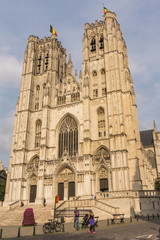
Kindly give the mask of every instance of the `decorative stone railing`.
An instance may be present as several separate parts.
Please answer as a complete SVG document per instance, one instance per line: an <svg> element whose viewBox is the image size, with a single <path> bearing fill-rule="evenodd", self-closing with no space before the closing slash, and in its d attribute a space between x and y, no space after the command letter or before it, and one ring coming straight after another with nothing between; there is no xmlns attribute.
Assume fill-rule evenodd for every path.
<svg viewBox="0 0 160 240"><path fill-rule="evenodd" d="M103 200L109 198L116 198L133 197L160 197L160 191L150 190L143 190L135 191L131 191L127 190L129 191L121 191L105 192L97 192L96 195L96 199L101 200Z"/></svg>
<svg viewBox="0 0 160 240"><path fill-rule="evenodd" d="M132 191L116 191L112 192L97 192L96 195L96 199L99 199L97 200L101 199L114 198L118 198L131 197L132 195Z"/></svg>
<svg viewBox="0 0 160 240"><path fill-rule="evenodd" d="M92 199L82 199L80 200L72 200L63 202L62 204L57 207L57 210L70 209L74 209L75 207L84 209L87 208L92 207L96 207L100 209L109 213L110 214L117 214L119 213L119 209L118 207L114 207L98 200Z"/></svg>
<svg viewBox="0 0 160 240"><path fill-rule="evenodd" d="M160 191L150 190L141 190L137 191L133 191L133 197L160 197Z"/></svg>
<svg viewBox="0 0 160 240"><path fill-rule="evenodd" d="M8 207L9 210L11 210L15 208L20 206L20 201L18 200L14 202L9 204Z"/></svg>

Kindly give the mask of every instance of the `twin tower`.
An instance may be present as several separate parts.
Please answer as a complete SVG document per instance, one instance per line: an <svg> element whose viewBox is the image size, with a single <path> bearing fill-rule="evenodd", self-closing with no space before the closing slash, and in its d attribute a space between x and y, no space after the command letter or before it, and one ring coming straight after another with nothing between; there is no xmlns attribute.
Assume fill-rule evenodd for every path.
<svg viewBox="0 0 160 240"><path fill-rule="evenodd" d="M83 62L78 81L77 72L73 73L73 65L70 54L67 62L66 51L54 35L40 39L34 36L29 37L24 59L20 92L16 108L9 171L6 190L5 202L8 203L20 200L27 204L31 202L41 203L44 197L49 202L54 202L55 195L59 195L60 200L70 200L77 197L84 199L90 198L95 194L100 198L107 193L109 203L109 194L119 192L123 195L128 192L150 189L154 187L154 177L151 167L146 174L145 168L148 164L141 147L134 88L128 64L127 50L115 13L107 12L103 17L103 21L97 21L93 24L85 24L85 30L83 38Z"/></svg>

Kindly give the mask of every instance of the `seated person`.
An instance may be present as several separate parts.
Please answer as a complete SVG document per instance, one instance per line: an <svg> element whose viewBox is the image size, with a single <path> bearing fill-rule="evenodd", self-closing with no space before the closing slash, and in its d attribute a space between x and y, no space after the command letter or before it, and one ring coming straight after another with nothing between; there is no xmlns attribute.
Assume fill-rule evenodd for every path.
<svg viewBox="0 0 160 240"><path fill-rule="evenodd" d="M84 222L87 226L89 223L88 214L85 214L84 218Z"/></svg>

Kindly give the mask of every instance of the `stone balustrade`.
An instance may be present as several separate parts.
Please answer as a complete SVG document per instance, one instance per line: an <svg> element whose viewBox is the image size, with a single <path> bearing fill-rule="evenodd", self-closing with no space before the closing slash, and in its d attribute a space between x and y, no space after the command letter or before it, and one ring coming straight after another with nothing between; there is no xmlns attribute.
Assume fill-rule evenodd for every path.
<svg viewBox="0 0 160 240"><path fill-rule="evenodd" d="M112 198L116 198L133 197L160 197L160 192L153 190L143 190L135 191L131 191L127 190L129 191L122 191L106 192L100 192L96 193L96 199L100 200L103 199Z"/></svg>
<svg viewBox="0 0 160 240"><path fill-rule="evenodd" d="M160 197L160 192L159 191L151 190L142 190L138 191L133 191L133 197L147 197L145 198L150 197Z"/></svg>
<svg viewBox="0 0 160 240"><path fill-rule="evenodd" d="M57 209L59 210L66 209L74 209L75 207L79 208L83 208L84 209L90 207L96 207L105 211L111 214L117 214L119 212L119 208L118 207L114 207L98 200L90 199L82 199L78 200L74 200L66 201L61 205L59 205Z"/></svg>
<svg viewBox="0 0 160 240"><path fill-rule="evenodd" d="M20 201L19 200L14 202L13 202L8 205L8 209L11 210L15 208L20 206Z"/></svg>

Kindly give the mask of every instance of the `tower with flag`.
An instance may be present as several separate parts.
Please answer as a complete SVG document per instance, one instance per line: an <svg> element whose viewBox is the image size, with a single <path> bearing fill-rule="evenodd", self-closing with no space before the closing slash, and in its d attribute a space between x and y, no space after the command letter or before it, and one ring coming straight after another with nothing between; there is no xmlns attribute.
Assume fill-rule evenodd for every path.
<svg viewBox="0 0 160 240"><path fill-rule="evenodd" d="M103 7L103 21L96 21L92 24L86 23L83 38L83 56L82 69L78 81L77 71L73 72L73 64L70 54L67 62L66 50L55 36L41 39L35 36L29 36L23 66L22 82L16 110L9 170L7 177L7 183L5 201L7 205L23 201L26 205L30 202L37 204L42 204L44 197L47 201L47 205L53 206L57 194L60 204L64 201L61 210L75 206L88 209L93 207L94 211L98 213L100 219L113 217L112 214L123 213L127 219L135 213L144 215L148 215L147 206L150 214L157 213L159 209L159 196L154 190L154 181L160 173L160 135L155 126L150 135L148 150L145 142L141 141L138 123L137 108L132 78L129 68L126 44L123 38L119 23L116 18L116 14ZM55 29L50 24L50 32L57 36ZM149 134L143 133L145 139ZM96 192L96 202L93 196ZM74 32L72 38L74 42ZM153 206L154 201L154 209L149 206ZM95 204L98 199L98 205Z"/></svg>

